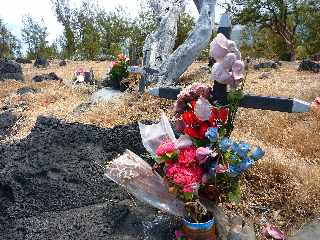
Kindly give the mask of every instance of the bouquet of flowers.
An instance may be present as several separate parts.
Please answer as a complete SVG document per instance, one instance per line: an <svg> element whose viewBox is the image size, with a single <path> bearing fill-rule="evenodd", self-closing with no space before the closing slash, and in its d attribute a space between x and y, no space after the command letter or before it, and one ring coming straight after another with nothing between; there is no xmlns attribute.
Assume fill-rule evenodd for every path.
<svg viewBox="0 0 320 240"><path fill-rule="evenodd" d="M129 63L128 65L129 59L125 55L121 54L119 54L116 60L111 62L109 68L110 68L109 75L110 81L112 86L116 89L120 89L121 81L129 76L129 70L128 72Z"/></svg>

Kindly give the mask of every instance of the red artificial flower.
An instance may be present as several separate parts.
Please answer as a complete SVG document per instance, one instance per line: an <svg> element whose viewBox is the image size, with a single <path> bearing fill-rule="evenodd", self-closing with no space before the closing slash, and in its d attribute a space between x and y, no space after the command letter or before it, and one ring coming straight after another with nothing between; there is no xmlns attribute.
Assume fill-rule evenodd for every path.
<svg viewBox="0 0 320 240"><path fill-rule="evenodd" d="M187 126L189 126L196 125L199 121L199 119L198 119L193 111L188 111L182 114L182 119Z"/></svg>
<svg viewBox="0 0 320 240"><path fill-rule="evenodd" d="M184 149L180 150L178 161L180 164L184 165L188 165L188 166L192 164L197 162L196 158L196 154L197 148L195 146L191 146Z"/></svg>
<svg viewBox="0 0 320 240"><path fill-rule="evenodd" d="M222 107L221 109L220 107L219 114L219 119L224 123L227 121L228 117L228 112L229 114L228 108Z"/></svg>
<svg viewBox="0 0 320 240"><path fill-rule="evenodd" d="M196 105L197 101L198 100L192 100L191 103L192 109L194 109Z"/></svg>
<svg viewBox="0 0 320 240"><path fill-rule="evenodd" d="M207 131L209 127L209 124L206 122L202 122L201 124L200 122L200 127L199 131L200 139L204 139L205 138L205 134Z"/></svg>
<svg viewBox="0 0 320 240"><path fill-rule="evenodd" d="M192 127L187 127L184 129L184 133L192 138L198 139L202 139L202 138L198 131L197 131Z"/></svg>
<svg viewBox="0 0 320 240"><path fill-rule="evenodd" d="M227 121L228 117L228 108L223 107L218 110L217 108L213 107L211 111L211 115L209 119L209 122L212 123L213 127L217 126L216 125L217 120L219 120L224 123Z"/></svg>

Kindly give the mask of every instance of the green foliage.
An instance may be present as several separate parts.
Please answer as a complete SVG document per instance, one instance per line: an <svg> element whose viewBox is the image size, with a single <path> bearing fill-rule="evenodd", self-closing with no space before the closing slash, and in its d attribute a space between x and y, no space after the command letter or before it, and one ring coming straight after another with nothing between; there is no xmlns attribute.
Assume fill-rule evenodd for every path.
<svg viewBox="0 0 320 240"><path fill-rule="evenodd" d="M0 58L12 58L16 55L19 55L21 47L19 42L15 36L9 31L3 22L3 21L0 17Z"/></svg>
<svg viewBox="0 0 320 240"><path fill-rule="evenodd" d="M35 20L29 15L28 15L23 18L23 20L22 39L27 46L27 58L32 59L34 59L38 57L51 58L56 57L57 51L57 46L54 44L50 46L49 45L47 40L48 34L47 28L45 25L44 21L38 22Z"/></svg>
<svg viewBox="0 0 320 240"><path fill-rule="evenodd" d="M109 73L110 79L112 83L117 83L120 87L120 83L123 79L128 77L129 75L128 67L129 67L128 63L128 59L126 59L126 57L122 55L119 55L117 61L115 61L113 66Z"/></svg>
<svg viewBox="0 0 320 240"><path fill-rule="evenodd" d="M177 27L178 25L178 31L174 49L178 48L185 40L188 36L189 32L191 31L195 24L195 19L191 15L187 13L183 13L180 17L179 20Z"/></svg>

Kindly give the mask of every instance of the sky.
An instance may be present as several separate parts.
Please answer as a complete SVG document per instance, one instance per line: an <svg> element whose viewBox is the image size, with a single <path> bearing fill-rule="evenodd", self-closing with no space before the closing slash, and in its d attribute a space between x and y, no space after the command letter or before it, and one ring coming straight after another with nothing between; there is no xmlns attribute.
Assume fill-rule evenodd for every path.
<svg viewBox="0 0 320 240"><path fill-rule="evenodd" d="M62 26L57 22L50 0L0 0L0 16L4 21L9 29L12 33L20 38L20 36L22 25L22 20L23 16L29 14L35 19L39 21L43 19L48 29L49 34L48 39L49 42L53 42L58 36L62 34ZM135 0L95 0L100 6L104 8L108 11L112 11L116 7L120 5L121 6L129 9L133 17L139 12L139 1ZM191 0L187 0L188 2L186 11L196 17L198 16L196 8ZM216 13L216 19L218 19L223 11L219 6L217 6ZM76 6L79 6L82 0L70 0L70 2Z"/></svg>

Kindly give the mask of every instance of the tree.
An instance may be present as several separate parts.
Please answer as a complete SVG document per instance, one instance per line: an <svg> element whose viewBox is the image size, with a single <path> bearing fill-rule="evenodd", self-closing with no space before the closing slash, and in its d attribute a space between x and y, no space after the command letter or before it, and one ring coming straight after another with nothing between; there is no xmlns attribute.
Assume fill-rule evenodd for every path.
<svg viewBox="0 0 320 240"><path fill-rule="evenodd" d="M287 0L232 0L230 7L234 15L235 22L243 25L252 24L262 29L269 29L284 41L290 53L290 57L291 61L296 61L296 56L295 49L298 41L297 38L297 29L303 22L303 14L306 4L308 5L307 1Z"/></svg>
<svg viewBox="0 0 320 240"><path fill-rule="evenodd" d="M9 31L3 22L3 21L0 17L0 59L3 58L13 58L14 56L19 54L21 47L20 43L19 42L15 36Z"/></svg>
<svg viewBox="0 0 320 240"><path fill-rule="evenodd" d="M185 12L180 15L177 27L178 30L174 49L176 49L184 42L187 37L189 32L191 31L195 24L195 20L194 17L189 14Z"/></svg>
<svg viewBox="0 0 320 240"><path fill-rule="evenodd" d="M62 24L64 28L64 32L63 33L64 37L61 39L64 52L64 54L63 54L65 58L69 58L75 53L76 47L76 43L74 30L73 26L74 18L74 12L70 7L69 0L51 0L51 2L54 8L57 18L58 22Z"/></svg>
<svg viewBox="0 0 320 240"><path fill-rule="evenodd" d="M43 18L40 23L35 20L29 15L28 15L23 18L22 38L25 43L27 46L27 57L33 59L39 57L49 57L48 54L48 48L49 48L47 39L48 35L47 28L44 23Z"/></svg>

